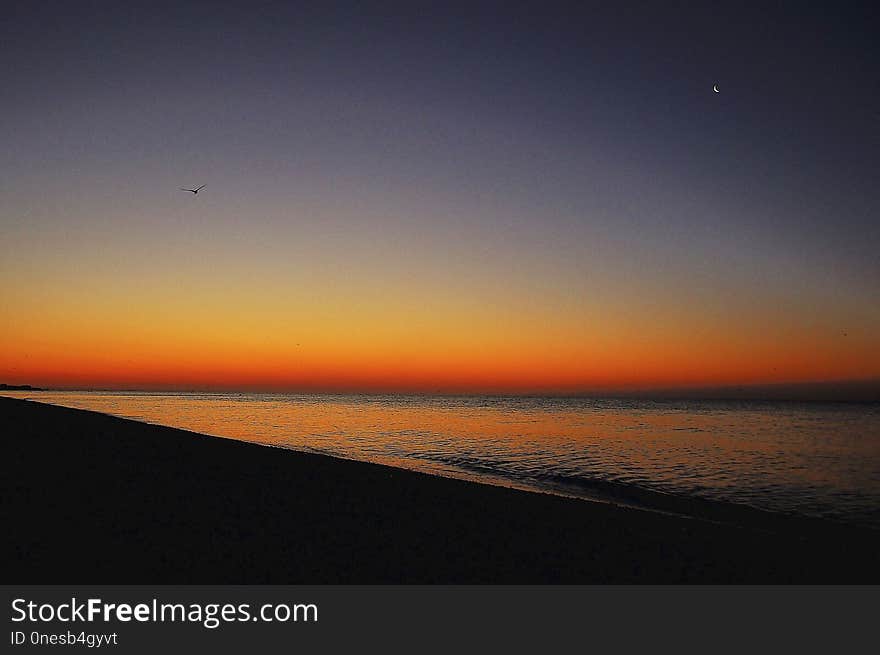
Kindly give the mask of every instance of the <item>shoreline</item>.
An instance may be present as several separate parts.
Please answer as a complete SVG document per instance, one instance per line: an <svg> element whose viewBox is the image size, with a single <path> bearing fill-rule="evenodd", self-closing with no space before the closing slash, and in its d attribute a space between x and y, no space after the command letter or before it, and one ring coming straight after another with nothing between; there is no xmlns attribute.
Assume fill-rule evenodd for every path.
<svg viewBox="0 0 880 655"><path fill-rule="evenodd" d="M247 438L200 431L196 428L172 425L143 418L113 414L97 409L73 406L46 400L37 394L33 397L22 396L3 396L56 406L95 412L150 425L180 429L190 433L323 456L349 461L372 463L443 478L514 489L530 493L546 494L680 517L770 531L779 531L780 525L789 524L798 529L826 529L831 526L875 531L880 537L880 518L870 521L849 520L839 515L810 514L739 502L735 500L666 491L641 485L592 477L558 478L551 475L535 478L528 483L501 471L491 471L481 467L454 466L424 467L419 460L403 463L387 462L380 459L349 457L344 454L306 447L300 448ZM659 399L658 403L674 402ZM151 395L155 392L138 392ZM124 395L133 392L118 392Z"/></svg>
<svg viewBox="0 0 880 655"><path fill-rule="evenodd" d="M624 506L426 474L382 465L257 444L31 401L0 397L0 410L8 427L4 501L7 524L13 527L5 545L5 580L26 583L465 583L865 583L880 581L880 534L870 529L761 511L767 524L713 523L710 516L686 518Z"/></svg>

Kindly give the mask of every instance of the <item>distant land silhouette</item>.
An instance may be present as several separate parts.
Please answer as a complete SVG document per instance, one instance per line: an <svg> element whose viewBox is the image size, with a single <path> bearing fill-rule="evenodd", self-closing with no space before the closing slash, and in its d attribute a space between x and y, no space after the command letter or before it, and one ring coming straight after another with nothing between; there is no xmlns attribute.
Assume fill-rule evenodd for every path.
<svg viewBox="0 0 880 655"><path fill-rule="evenodd" d="M779 401L785 400L809 402L880 402L880 379L863 380L754 384L696 387L685 387L637 390L612 395L621 397L656 399L707 400L756 400Z"/></svg>
<svg viewBox="0 0 880 655"><path fill-rule="evenodd" d="M28 385L16 385L0 384L0 391L5 390L28 391L44 391L45 389Z"/></svg>

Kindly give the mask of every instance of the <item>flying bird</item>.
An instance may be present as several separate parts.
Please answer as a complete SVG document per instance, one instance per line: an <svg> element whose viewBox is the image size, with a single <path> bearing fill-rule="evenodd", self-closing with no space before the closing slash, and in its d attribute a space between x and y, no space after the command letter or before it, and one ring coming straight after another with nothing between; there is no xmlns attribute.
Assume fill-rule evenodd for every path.
<svg viewBox="0 0 880 655"><path fill-rule="evenodd" d="M199 191L207 185L205 185L204 184L199 187L195 189L184 188L180 188L180 190L187 191L188 191L194 194L198 194Z"/></svg>

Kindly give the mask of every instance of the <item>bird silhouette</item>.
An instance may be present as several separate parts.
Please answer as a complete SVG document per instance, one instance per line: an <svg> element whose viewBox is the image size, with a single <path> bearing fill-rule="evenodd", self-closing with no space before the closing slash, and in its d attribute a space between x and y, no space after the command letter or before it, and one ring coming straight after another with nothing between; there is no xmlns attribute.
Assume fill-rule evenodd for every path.
<svg viewBox="0 0 880 655"><path fill-rule="evenodd" d="M184 188L180 188L180 190L187 191L188 191L194 194L198 194L199 191L207 185L205 185L204 184L199 187L195 189Z"/></svg>

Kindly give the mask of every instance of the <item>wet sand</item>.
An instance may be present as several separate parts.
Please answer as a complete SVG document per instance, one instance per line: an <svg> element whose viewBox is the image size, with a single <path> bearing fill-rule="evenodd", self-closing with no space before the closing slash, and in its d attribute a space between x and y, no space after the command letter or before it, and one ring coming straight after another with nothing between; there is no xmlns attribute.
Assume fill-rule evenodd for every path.
<svg viewBox="0 0 880 655"><path fill-rule="evenodd" d="M267 583L286 584L331 583L880 583L880 532L796 519L716 522L442 478L389 467L267 447L34 402L0 397L5 446L2 499L4 530L2 575L7 584ZM714 519L725 513L705 512Z"/></svg>

